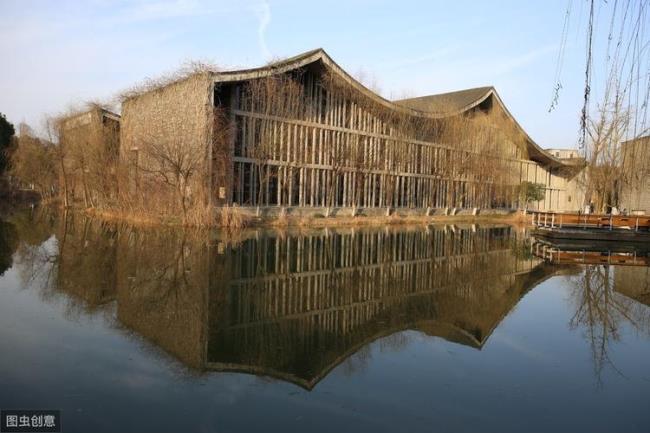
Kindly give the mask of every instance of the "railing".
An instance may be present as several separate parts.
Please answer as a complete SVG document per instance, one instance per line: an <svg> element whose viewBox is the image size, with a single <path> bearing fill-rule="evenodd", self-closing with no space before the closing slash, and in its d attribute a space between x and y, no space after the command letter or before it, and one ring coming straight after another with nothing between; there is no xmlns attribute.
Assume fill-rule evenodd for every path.
<svg viewBox="0 0 650 433"><path fill-rule="evenodd" d="M615 228L639 231L639 229L650 230L650 216L629 216L619 215L587 214L569 213L547 212L532 212L532 223L535 227L552 228L592 228L607 229L611 230Z"/></svg>

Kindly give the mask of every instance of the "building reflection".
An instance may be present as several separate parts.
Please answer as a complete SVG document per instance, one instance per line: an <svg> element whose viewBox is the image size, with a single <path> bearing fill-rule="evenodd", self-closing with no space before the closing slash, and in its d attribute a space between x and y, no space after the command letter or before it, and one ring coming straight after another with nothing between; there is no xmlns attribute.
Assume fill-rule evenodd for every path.
<svg viewBox="0 0 650 433"><path fill-rule="evenodd" d="M519 259L513 252L513 234L510 228L466 228L325 231L288 236L272 234L246 240L235 246L227 246L215 260L228 270L227 276L218 268L211 281L211 295L219 297L209 317L209 335L206 367L213 369L259 372L292 381L310 389L334 367L374 340L407 329L413 329L480 349L495 327L540 276L530 274L541 261L533 258Z"/></svg>
<svg viewBox="0 0 650 433"><path fill-rule="evenodd" d="M407 330L414 330L481 350L496 327L527 292L547 278L558 273L576 273L576 267L553 266L533 254L525 238L510 227L434 226L413 228L288 230L250 230L233 237L224 233L163 228L139 228L109 224L86 218L69 216L56 221L55 229L58 246L56 289L86 312L109 308L116 326L142 337L196 371L232 371L265 375L289 381L311 390L327 373L375 340Z"/></svg>
<svg viewBox="0 0 650 433"><path fill-rule="evenodd" d="M531 250L535 256L552 264L560 265L577 264L584 265L583 277L579 280L581 285L587 288L600 287L609 291L613 290L636 302L650 306L650 245L643 243L596 242L572 241L553 242L543 239L532 238Z"/></svg>

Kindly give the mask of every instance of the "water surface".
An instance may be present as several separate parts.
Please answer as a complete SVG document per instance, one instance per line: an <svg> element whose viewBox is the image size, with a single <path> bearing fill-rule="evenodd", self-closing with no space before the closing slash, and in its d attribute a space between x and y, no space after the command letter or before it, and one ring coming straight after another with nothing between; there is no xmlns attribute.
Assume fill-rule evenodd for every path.
<svg viewBox="0 0 650 433"><path fill-rule="evenodd" d="M41 212L15 215L0 224L0 408L61 409L65 432L364 431L410 432L449 431L536 431L647 432L650 428L650 271L646 266L619 266L545 262L537 243L524 230L508 226L463 225L278 231L258 230L235 234L171 229L136 228Z"/></svg>

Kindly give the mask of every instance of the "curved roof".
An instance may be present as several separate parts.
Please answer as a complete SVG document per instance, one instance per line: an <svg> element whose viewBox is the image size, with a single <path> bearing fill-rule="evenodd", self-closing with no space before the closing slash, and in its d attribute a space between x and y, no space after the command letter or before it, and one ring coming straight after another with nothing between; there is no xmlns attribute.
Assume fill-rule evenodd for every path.
<svg viewBox="0 0 650 433"><path fill-rule="evenodd" d="M491 96L501 106L503 110L516 126L526 139L528 153L531 160L553 167L563 167L567 164L543 150L537 143L533 141L508 110L493 86L470 89L397 101L391 101L386 99L364 86L339 66L323 49L319 48L276 62L256 68L218 72L213 73L214 82L241 81L265 77L298 69L319 62L336 74L345 82L378 104L392 110L418 117L438 119L461 114L476 106Z"/></svg>
<svg viewBox="0 0 650 433"><path fill-rule="evenodd" d="M308 377L303 377L294 373L264 366L210 361L205 362L205 369L211 371L263 375L292 383L308 390L312 389L334 369L364 347L387 336L410 330L416 330L431 336L443 338L448 341L481 350L487 338L479 340L469 332L455 325L436 321L432 319L394 326L371 335L356 343L338 356L313 375Z"/></svg>
<svg viewBox="0 0 650 433"><path fill-rule="evenodd" d="M471 109L485 100L493 87L481 87L445 93L393 101L397 104L417 110L436 114L442 116L447 116L461 113Z"/></svg>

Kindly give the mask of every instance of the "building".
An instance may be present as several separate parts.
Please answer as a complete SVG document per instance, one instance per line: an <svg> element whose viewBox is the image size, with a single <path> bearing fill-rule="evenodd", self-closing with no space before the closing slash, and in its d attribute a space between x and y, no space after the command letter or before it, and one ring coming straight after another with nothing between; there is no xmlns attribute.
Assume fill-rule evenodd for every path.
<svg viewBox="0 0 650 433"><path fill-rule="evenodd" d="M142 168L140 176L155 162L146 156L158 153L161 147L177 149L180 145L192 155L200 155L202 161L195 164L199 175L189 189L215 205L372 209L516 208L524 205L518 201L517 187L525 181L545 184L546 197L529 207L546 210L577 210L583 202L575 179L583 166L578 162L556 157L540 148L514 119L492 86L395 101L387 100L365 87L337 65L321 48L263 67L234 71L198 73L130 96L123 101L121 138L123 157ZM155 144L157 151L147 152Z"/></svg>
<svg viewBox="0 0 650 433"><path fill-rule="evenodd" d="M71 114L60 119L58 124L59 134L59 139L63 152L64 169L61 173L61 182L67 202L78 200L84 202L86 206L96 205L98 201L105 201L107 197L115 194L117 182L117 175L116 171L120 145L120 116L99 106L94 106L87 110Z"/></svg>
<svg viewBox="0 0 650 433"><path fill-rule="evenodd" d="M544 150L549 154L559 159L576 159L581 157L576 149L557 149L549 148Z"/></svg>
<svg viewBox="0 0 650 433"><path fill-rule="evenodd" d="M650 213L650 136L646 136L631 140L621 143L621 150L623 165L624 182L622 186L621 201L621 207L631 211L637 211L646 213Z"/></svg>
<svg viewBox="0 0 650 433"><path fill-rule="evenodd" d="M60 139L64 145L73 146L78 144L87 146L97 144L102 150L114 155L118 156L120 129L120 117L119 115L99 106L95 106L88 110L63 117L60 121Z"/></svg>

